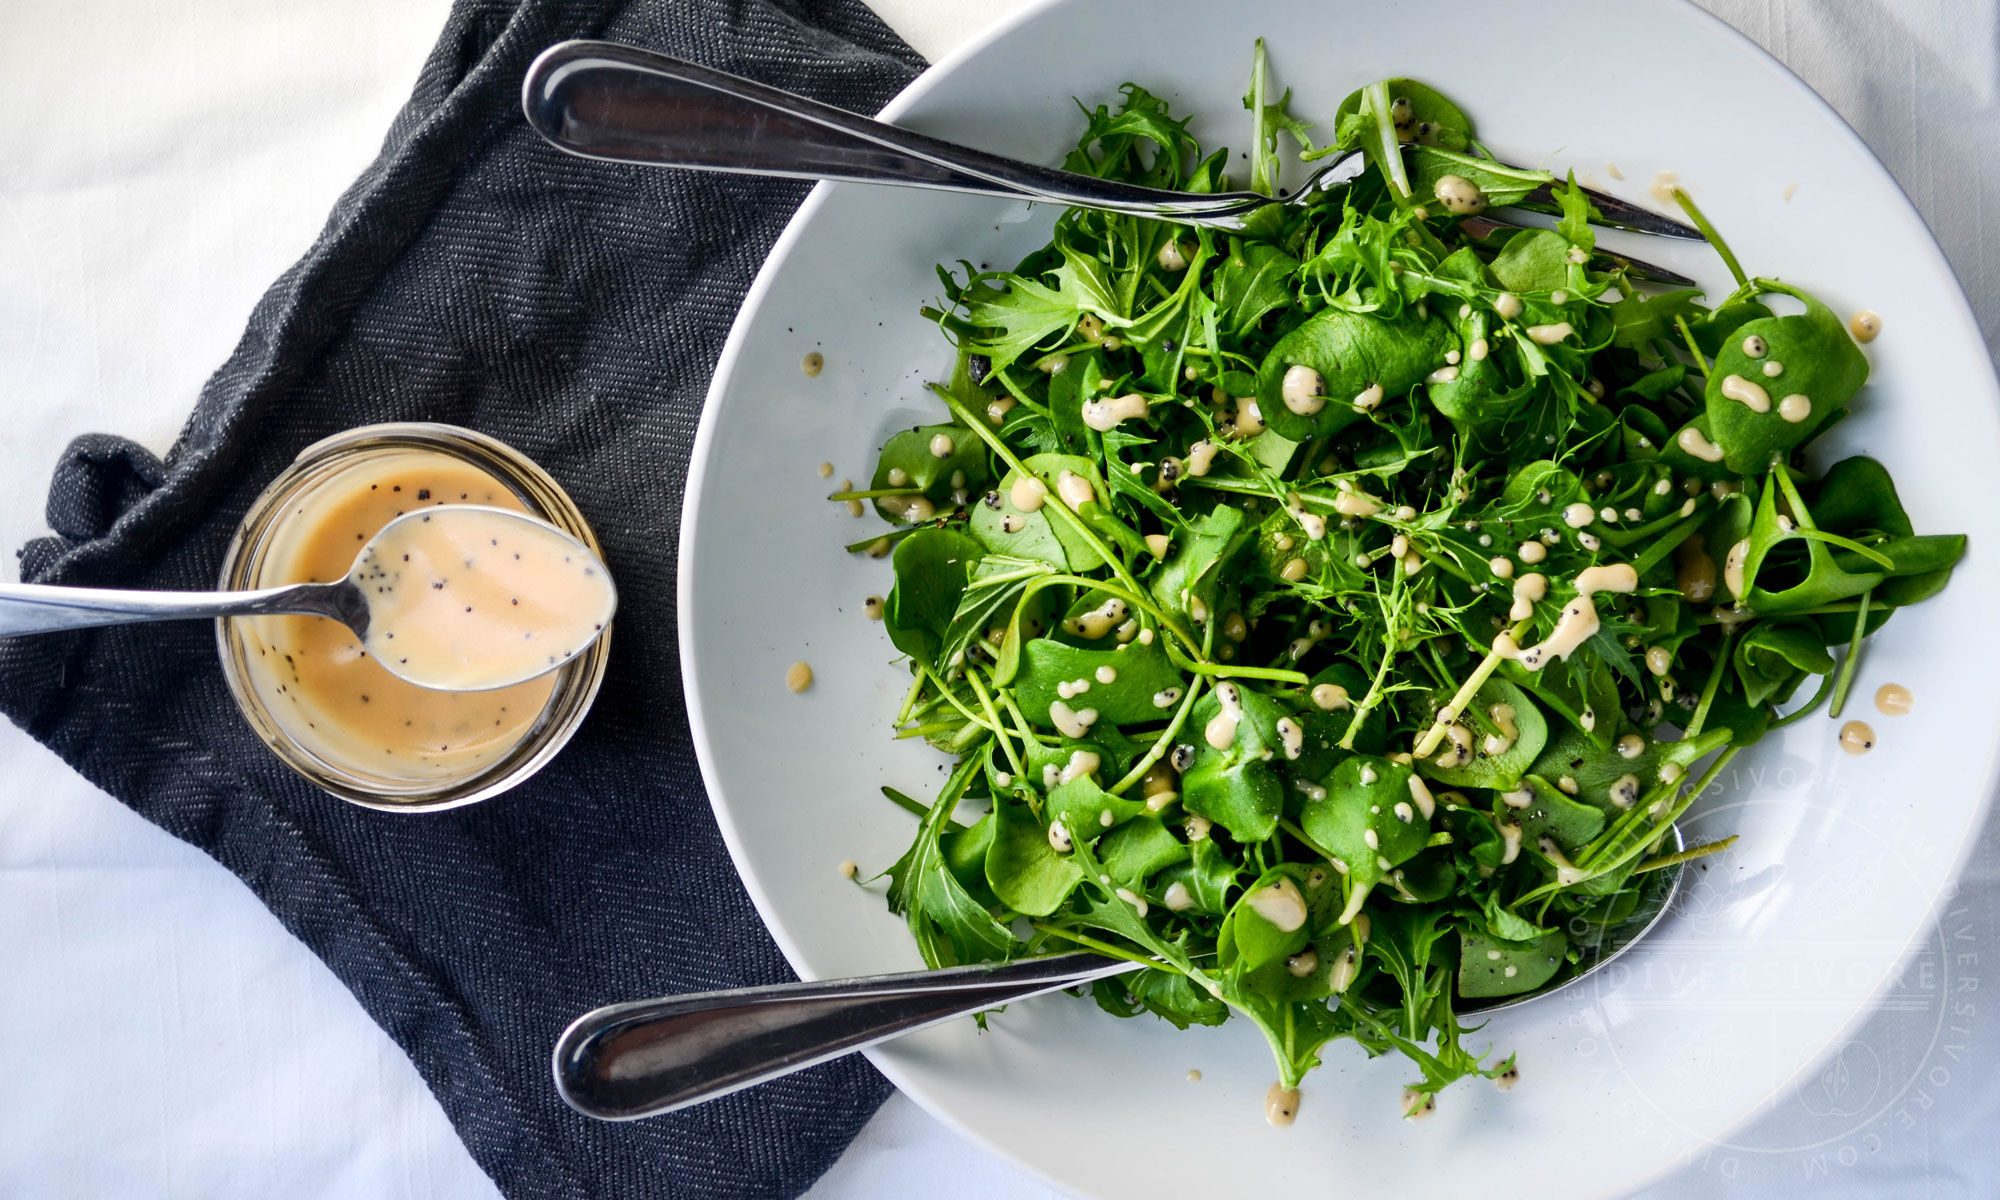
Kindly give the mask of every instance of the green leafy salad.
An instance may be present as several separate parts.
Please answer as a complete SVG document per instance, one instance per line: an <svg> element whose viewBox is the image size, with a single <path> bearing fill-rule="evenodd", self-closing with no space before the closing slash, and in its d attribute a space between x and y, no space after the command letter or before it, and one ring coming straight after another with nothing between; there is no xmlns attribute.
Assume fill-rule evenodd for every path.
<svg viewBox="0 0 2000 1200"><path fill-rule="evenodd" d="M1746 273L1689 200L1680 198L1738 282L1713 308L1695 290L1643 290L1594 244L1590 200L1573 182L1497 163L1453 102L1413 79L1371 83L1343 101L1325 147L1271 94L1260 43L1251 88L1250 187L1277 196L1281 132L1309 159L1360 148L1371 167L1345 188L1258 210L1237 233L1074 209L1057 218L1051 242L1008 271L939 268L943 299L926 311L958 353L936 422L891 436L868 484L833 499L870 502L895 529L849 548L892 559L894 588L871 605L914 674L895 727L958 758L930 802L890 792L919 821L886 895L934 966L1088 949L1148 965L1094 987L1104 1010L1187 1026L1247 1017L1269 1037L1283 1088L1294 1088L1333 1038L1407 1056L1420 1076L1403 1095L1406 1115L1428 1112L1438 1091L1468 1074L1511 1082L1514 1060L1467 1048L1464 1016L1482 1004L1551 987L1578 971L1593 934L1631 916L1652 873L1717 847L1680 850L1670 827L1734 754L1778 727L1842 705L1865 636L1944 586L1965 539L1916 534L1884 466L1860 456L1811 471L1803 451L1842 418L1870 368L1843 320L1799 287ZM1068 170L1198 194L1228 189L1229 152L1206 154L1158 97L1127 83L1121 105L1091 110ZM1466 221L1547 188L1554 229Z"/></svg>

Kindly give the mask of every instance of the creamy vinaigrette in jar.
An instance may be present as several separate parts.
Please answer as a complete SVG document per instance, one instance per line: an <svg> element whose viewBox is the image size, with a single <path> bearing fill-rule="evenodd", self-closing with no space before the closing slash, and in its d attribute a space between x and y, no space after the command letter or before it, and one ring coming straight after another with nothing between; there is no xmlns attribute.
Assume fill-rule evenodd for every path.
<svg viewBox="0 0 2000 1200"><path fill-rule="evenodd" d="M412 782L466 776L501 758L529 734L558 686L555 674L488 691L452 692L420 687L390 674L371 656L361 638L335 620L306 616L237 619L249 680L270 715L300 747L337 768ZM378 454L354 462L295 496L271 528L258 576L258 586L337 580L347 575L361 549L397 516L424 508L467 504L527 513L526 505L500 479L468 461L442 452L413 448Z"/></svg>

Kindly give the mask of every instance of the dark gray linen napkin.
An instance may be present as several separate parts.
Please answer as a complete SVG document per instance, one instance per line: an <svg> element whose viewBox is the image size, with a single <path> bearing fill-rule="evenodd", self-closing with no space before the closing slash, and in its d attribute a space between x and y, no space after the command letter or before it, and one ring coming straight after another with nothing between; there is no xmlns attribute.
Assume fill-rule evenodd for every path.
<svg viewBox="0 0 2000 1200"><path fill-rule="evenodd" d="M615 1000L770 982L790 977L731 867L701 789L684 715L673 618L675 544L687 455L714 360L751 277L806 189L799 183L611 166L564 157L537 139L519 116L520 79L537 51L567 37L601 37L648 46L868 112L880 107L923 63L856 0L524 0L517 4L460 0L378 159L337 205L315 246L266 295L164 462L115 436L79 438L58 462L47 513L55 534L22 551L22 578L60 584L168 588L212 587L229 534L256 494L307 444L348 427L387 420L442 420L489 432L538 459L576 499L602 538L623 599L610 675L593 713L567 751L529 785L480 806L423 816L368 812L318 792L282 768L232 707L204 623L0 641L0 710L95 783L235 872L345 983L416 1064L478 1162L511 1198L795 1196L823 1171L887 1094L886 1082L856 1057L660 1120L608 1126L573 1115L553 1093L547 1061L557 1032L585 1009Z"/></svg>

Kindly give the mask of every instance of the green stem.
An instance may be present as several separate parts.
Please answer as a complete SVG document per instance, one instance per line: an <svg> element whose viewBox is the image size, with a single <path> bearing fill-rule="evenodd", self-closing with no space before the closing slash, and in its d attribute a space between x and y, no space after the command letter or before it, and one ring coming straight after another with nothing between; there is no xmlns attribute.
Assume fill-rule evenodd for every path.
<svg viewBox="0 0 2000 1200"><path fill-rule="evenodd" d="M1135 963L1148 967L1185 974L1178 965L1168 960L1152 958L1131 952L1083 934L1040 922L1031 922L1031 927L1039 932L1069 941L1103 956Z"/></svg>
<svg viewBox="0 0 2000 1200"><path fill-rule="evenodd" d="M880 789L884 796L901 808L920 818L929 817L930 807L895 789L885 786Z"/></svg>
<svg viewBox="0 0 2000 1200"><path fill-rule="evenodd" d="M1735 635L1735 628L1726 629L1708 678L1705 682L1701 697L1691 718L1683 733L1683 738L1693 738L1701 732L1729 662L1731 648Z"/></svg>
<svg viewBox="0 0 2000 1200"><path fill-rule="evenodd" d="M1202 662L1189 663L1187 668L1198 675L1220 678L1237 678L1269 680L1302 685L1310 682L1310 677L1303 672L1278 668L1247 666L1231 666Z"/></svg>
<svg viewBox="0 0 2000 1200"><path fill-rule="evenodd" d="M1282 828L1302 844L1325 860L1331 862L1336 856L1309 836L1292 820L1282 817L1279 823Z"/></svg>
<svg viewBox="0 0 2000 1200"><path fill-rule="evenodd" d="M1116 783L1108 790L1114 795L1121 794L1138 782L1164 757L1176 736L1187 720L1201 690L1201 677L1192 680L1181 702L1169 724L1145 755Z"/></svg>
<svg viewBox="0 0 2000 1200"><path fill-rule="evenodd" d="M1698 502L1696 513L1690 516L1663 536L1633 561L1634 570L1642 578L1655 566L1697 530L1707 518Z"/></svg>
<svg viewBox="0 0 2000 1200"><path fill-rule="evenodd" d="M1433 724L1412 748L1413 757L1421 759L1433 753L1458 715L1463 714L1506 656L1496 648L1491 647L1448 704L1440 710ZM1507 634L1509 640L1518 644L1518 639L1526 634L1532 622L1531 616L1516 624Z"/></svg>
<svg viewBox="0 0 2000 1200"><path fill-rule="evenodd" d="M1835 677L1830 674L1823 678L1820 686L1809 701L1801 707L1770 722L1765 729L1767 733L1793 723L1816 711L1832 692L1835 684Z"/></svg>
<svg viewBox="0 0 2000 1200"><path fill-rule="evenodd" d="M1749 280L1733 252L1684 189L1675 186L1672 192L1674 198L1722 259L1740 287L1747 285Z"/></svg>
<svg viewBox="0 0 2000 1200"><path fill-rule="evenodd" d="M1887 570L1894 570L1895 562L1884 554L1853 539L1807 527L1802 526L1791 531L1790 536L1834 545L1865 557Z"/></svg>
<svg viewBox="0 0 2000 1200"><path fill-rule="evenodd" d="M863 539L845 546L844 551L851 553L857 553L869 551L879 543L886 542L893 546L909 535L926 526L912 526L892 530Z"/></svg>
<svg viewBox="0 0 2000 1200"><path fill-rule="evenodd" d="M827 500L832 501L866 500L870 499L922 495L922 488L890 488L844 491L839 491L828 495Z"/></svg>
<svg viewBox="0 0 2000 1200"><path fill-rule="evenodd" d="M1676 315L1674 321L1696 363L1705 380L1710 374L1709 365L1699 348L1684 315Z"/></svg>
<svg viewBox="0 0 2000 1200"><path fill-rule="evenodd" d="M911 718L916 702L921 696L926 683L926 677L920 669L907 692L893 724L900 725Z"/></svg>
<svg viewBox="0 0 2000 1200"><path fill-rule="evenodd" d="M1829 715L1830 719L1837 719L1842 713L1849 689L1857 669L1868 618L1872 593L1871 589L1862 593L1856 611L1856 617L1852 635L1846 654L1843 659L1834 687Z"/></svg>
<svg viewBox="0 0 2000 1200"><path fill-rule="evenodd" d="M986 729L990 732L998 733L997 724L990 724L981 716L965 705L950 690L947 684L922 664L918 664L919 669L925 672L937 686L940 694L963 716L972 723Z"/></svg>
<svg viewBox="0 0 2000 1200"><path fill-rule="evenodd" d="M1634 869L1634 874L1640 874L1691 861L1717 853L1733 845L1738 839L1738 834L1688 848L1678 852L1642 861Z"/></svg>
<svg viewBox="0 0 2000 1200"><path fill-rule="evenodd" d="M976 671L968 669L964 677L978 698L1013 773L1018 777L1024 774L1024 769L990 696L980 681Z"/></svg>
<svg viewBox="0 0 2000 1200"><path fill-rule="evenodd" d="M1398 199L1407 200L1411 195L1411 187L1401 155L1401 150L1391 111L1391 103L1386 80L1368 84L1363 90L1363 103L1367 105L1374 120L1377 137L1376 155L1394 194Z"/></svg>
<svg viewBox="0 0 2000 1200"><path fill-rule="evenodd" d="M895 734L895 740L907 740L920 737L927 738L932 734L947 731L958 731L966 728L966 722L953 720L951 721L930 722L900 729Z"/></svg>

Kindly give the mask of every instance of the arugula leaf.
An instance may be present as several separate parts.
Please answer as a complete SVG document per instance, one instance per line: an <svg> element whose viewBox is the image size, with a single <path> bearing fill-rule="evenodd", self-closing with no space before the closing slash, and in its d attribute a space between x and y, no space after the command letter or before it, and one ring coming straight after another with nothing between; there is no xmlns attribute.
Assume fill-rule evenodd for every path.
<svg viewBox="0 0 2000 1200"><path fill-rule="evenodd" d="M892 881L886 897L891 910L904 916L927 964L933 968L1011 956L1020 943L965 891L944 860L940 839L961 796L976 772L977 760L969 760L957 770L920 826L915 844L888 872Z"/></svg>

